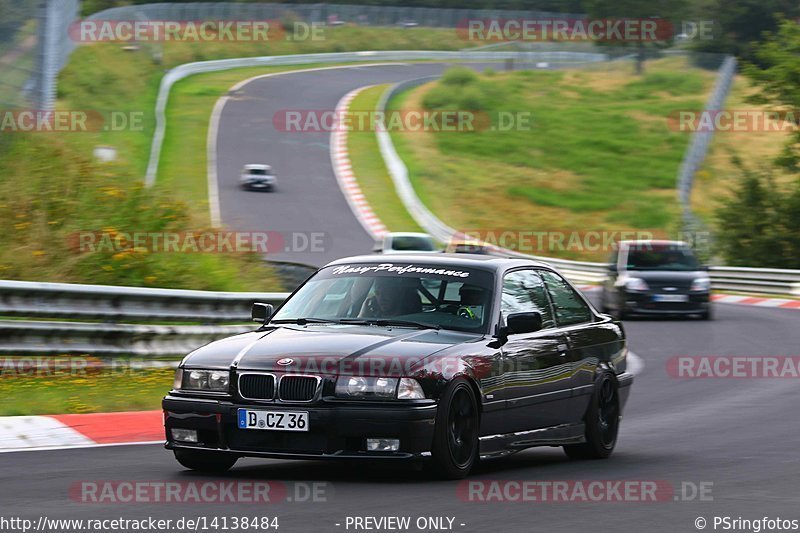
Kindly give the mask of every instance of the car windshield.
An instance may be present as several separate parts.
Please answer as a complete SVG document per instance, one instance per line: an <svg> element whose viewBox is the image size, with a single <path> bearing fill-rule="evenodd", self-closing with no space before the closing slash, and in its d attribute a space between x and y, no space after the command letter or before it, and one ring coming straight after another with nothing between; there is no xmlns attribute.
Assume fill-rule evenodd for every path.
<svg viewBox="0 0 800 533"><path fill-rule="evenodd" d="M398 251L435 251L436 249L430 238L419 236L396 236L392 238L391 245L391 249Z"/></svg>
<svg viewBox="0 0 800 533"><path fill-rule="evenodd" d="M627 265L627 270L650 270L673 271L691 271L699 269L699 264L691 249L680 245L658 244L642 244L630 248L628 252Z"/></svg>
<svg viewBox="0 0 800 533"><path fill-rule="evenodd" d="M269 171L265 169L261 168L254 168L256 169L251 169L247 171L251 175L264 176L269 175Z"/></svg>
<svg viewBox="0 0 800 533"><path fill-rule="evenodd" d="M367 324L371 325L425 328L429 327L479 333L486 332L491 312L493 273L484 270L464 268L459 265L434 265L403 263L366 263L330 266L322 269L308 281L285 303L271 319L271 323Z"/></svg>

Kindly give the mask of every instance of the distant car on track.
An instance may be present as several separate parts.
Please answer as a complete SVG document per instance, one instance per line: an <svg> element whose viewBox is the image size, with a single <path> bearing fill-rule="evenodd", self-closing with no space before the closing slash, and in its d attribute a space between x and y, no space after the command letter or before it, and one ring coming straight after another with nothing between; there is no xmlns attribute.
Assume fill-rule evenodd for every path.
<svg viewBox="0 0 800 533"><path fill-rule="evenodd" d="M690 246L686 242L654 240L621 241L611 256L607 269L606 278L602 288L601 309L620 318L632 315L698 315L704 319L712 319L711 284L707 267L700 264Z"/></svg>
<svg viewBox="0 0 800 533"><path fill-rule="evenodd" d="M244 166L240 176L240 183L243 188L249 190L272 190L277 183L277 179L270 165L260 164L248 164Z"/></svg>
<svg viewBox="0 0 800 533"><path fill-rule="evenodd" d="M412 252L421 253L435 253L440 251L434 239L429 235L425 233L399 232L386 233L381 240L375 243L373 249L373 253L389 254L408 253Z"/></svg>
<svg viewBox="0 0 800 533"><path fill-rule="evenodd" d="M466 254L407 254L379 260L373 255L341 259L322 267L273 312L269 304L253 304L253 319L264 324L258 330L211 343L188 354L177 369L173 388L163 401L167 446L184 467L201 471L226 471L241 457L360 460L375 459L420 461L432 467L442 478L464 478L480 458L499 458L533 446L562 446L570 458L607 458L612 454L633 376L626 371L626 335L619 321L598 313L580 292L548 265L530 260Z"/></svg>
<svg viewBox="0 0 800 533"><path fill-rule="evenodd" d="M477 240L463 239L452 239L447 245L445 252L450 253L484 254L489 254L491 251L491 247L486 243L481 242Z"/></svg>

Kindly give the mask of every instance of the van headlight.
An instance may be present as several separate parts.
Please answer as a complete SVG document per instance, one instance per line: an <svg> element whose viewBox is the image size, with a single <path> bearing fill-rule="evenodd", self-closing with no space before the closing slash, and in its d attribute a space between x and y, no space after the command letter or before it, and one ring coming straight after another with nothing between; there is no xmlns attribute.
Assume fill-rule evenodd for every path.
<svg viewBox="0 0 800 533"><path fill-rule="evenodd" d="M690 290L695 291L701 292L699 291L708 292L711 288L711 282L710 278L698 278L693 281Z"/></svg>
<svg viewBox="0 0 800 533"><path fill-rule="evenodd" d="M176 373L174 386L176 390L218 392L228 392L229 386L229 371L193 369L178 369Z"/></svg>
<svg viewBox="0 0 800 533"><path fill-rule="evenodd" d="M632 291L647 291L649 288L646 282L642 278L634 277L629 277L625 282L625 289Z"/></svg>

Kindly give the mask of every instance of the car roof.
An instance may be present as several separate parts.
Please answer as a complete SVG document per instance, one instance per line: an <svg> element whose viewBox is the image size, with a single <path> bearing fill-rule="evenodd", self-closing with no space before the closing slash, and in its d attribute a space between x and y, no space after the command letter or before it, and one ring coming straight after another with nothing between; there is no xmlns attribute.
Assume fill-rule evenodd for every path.
<svg viewBox="0 0 800 533"><path fill-rule="evenodd" d="M533 260L496 255L483 254L451 253L424 254L418 253L407 253L405 254L393 254L387 257L372 255L366 255L343 258L331 262L324 266L358 263L421 263L433 265L468 267L494 271L500 271L519 266L536 266L552 269L553 267L543 262Z"/></svg>
<svg viewBox="0 0 800 533"><path fill-rule="evenodd" d="M263 164L247 164L243 167L248 170L257 169L263 169L267 170L273 168L269 165Z"/></svg>

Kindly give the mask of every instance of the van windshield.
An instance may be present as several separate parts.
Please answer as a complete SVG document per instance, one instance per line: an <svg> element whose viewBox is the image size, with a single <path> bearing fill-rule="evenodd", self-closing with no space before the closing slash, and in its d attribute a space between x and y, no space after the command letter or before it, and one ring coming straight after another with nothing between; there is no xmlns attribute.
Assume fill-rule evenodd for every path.
<svg viewBox="0 0 800 533"><path fill-rule="evenodd" d="M658 244L643 244L629 248L626 266L627 270L649 270L672 271L692 271L700 269L700 265L691 249L685 246Z"/></svg>

